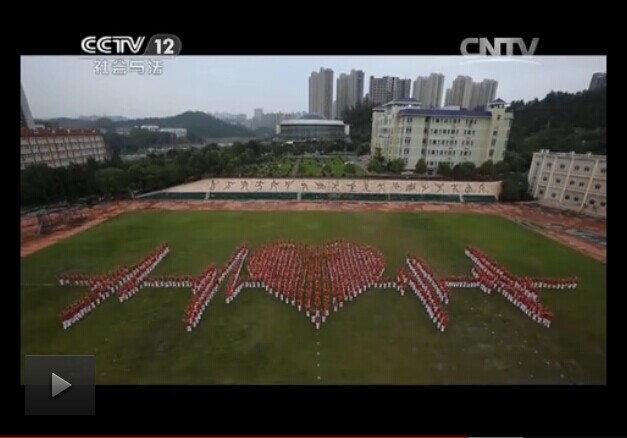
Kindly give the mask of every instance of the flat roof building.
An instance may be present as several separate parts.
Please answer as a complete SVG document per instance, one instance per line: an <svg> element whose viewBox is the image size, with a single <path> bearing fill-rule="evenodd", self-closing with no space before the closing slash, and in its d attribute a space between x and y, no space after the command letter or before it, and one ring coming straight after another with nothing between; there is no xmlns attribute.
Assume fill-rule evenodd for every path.
<svg viewBox="0 0 627 438"><path fill-rule="evenodd" d="M486 111L473 111L456 108L425 108L415 99L398 99L373 109L371 153L375 154L378 149L386 160L403 159L406 169L413 169L421 158L426 161L429 173L434 173L440 163L445 163L451 167L466 162L471 162L478 166L488 160L497 162L503 159L514 114L506 110L504 101L498 99L488 105Z"/></svg>
<svg viewBox="0 0 627 438"><path fill-rule="evenodd" d="M21 169L25 169L28 165L43 163L53 168L67 166L72 163L81 164L86 163L88 159L92 158L97 161L103 161L109 156L101 132L95 129L41 129L35 130L21 129Z"/></svg>
<svg viewBox="0 0 627 438"><path fill-rule="evenodd" d="M572 152L552 152L547 149L534 153L528 176L529 190L532 196L542 204L552 207L571 210L596 216L605 217L607 203L606 194L607 160L605 155L579 154Z"/></svg>
<svg viewBox="0 0 627 438"><path fill-rule="evenodd" d="M309 141L313 142L318 141L339 141L337 140L349 141L350 127L340 120L327 120L322 115L313 113L303 115L300 119L285 120L277 126L277 135L281 141Z"/></svg>

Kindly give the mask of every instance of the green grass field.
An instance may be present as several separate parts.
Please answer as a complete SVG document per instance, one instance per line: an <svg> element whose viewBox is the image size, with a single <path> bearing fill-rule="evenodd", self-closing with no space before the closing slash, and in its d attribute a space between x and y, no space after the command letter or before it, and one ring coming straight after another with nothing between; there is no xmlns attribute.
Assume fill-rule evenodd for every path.
<svg viewBox="0 0 627 438"><path fill-rule="evenodd" d="M606 383L606 266L503 218L469 214L261 212L176 212L155 211L125 214L21 260L21 324L22 380L25 354L96 354L97 384L564 384ZM447 310L451 319L446 333L438 333L413 293L402 297L390 290L370 290L330 317L318 333L302 313L259 290L244 290L232 304L224 304L224 290L211 302L197 330L186 334L182 316L192 294L187 289L144 289L128 301L120 304L114 296L66 332L62 328L57 315L72 301L86 292L86 288L63 288L53 284L59 272L104 273L123 263L133 263L166 240L172 251L153 274L199 274L209 263L223 264L240 243L247 241L252 249L281 237L319 243L336 238L360 241L378 248L387 258L387 273L394 274L409 250L424 258L438 275L470 273L470 264L463 251L466 244L475 245L517 274L540 276L580 276L580 287L573 291L544 291L541 299L556 314L551 329L546 329L527 318L498 294L486 295L477 290L454 289Z"/></svg>

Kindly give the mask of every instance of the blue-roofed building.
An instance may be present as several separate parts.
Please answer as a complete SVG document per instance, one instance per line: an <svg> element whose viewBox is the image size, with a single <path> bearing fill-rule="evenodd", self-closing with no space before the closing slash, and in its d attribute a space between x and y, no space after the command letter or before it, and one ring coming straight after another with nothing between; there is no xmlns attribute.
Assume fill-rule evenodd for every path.
<svg viewBox="0 0 627 438"><path fill-rule="evenodd" d="M477 111L462 109L458 107L424 108L417 99L396 99L373 109L371 153L375 154L378 149L386 160L403 159L406 169L414 169L419 159L425 159L429 174L435 174L440 163L445 163L451 167L466 162L473 162L477 167L489 159L496 163L504 158L514 113L507 110L506 103L500 99L496 99L487 105L485 110Z"/></svg>

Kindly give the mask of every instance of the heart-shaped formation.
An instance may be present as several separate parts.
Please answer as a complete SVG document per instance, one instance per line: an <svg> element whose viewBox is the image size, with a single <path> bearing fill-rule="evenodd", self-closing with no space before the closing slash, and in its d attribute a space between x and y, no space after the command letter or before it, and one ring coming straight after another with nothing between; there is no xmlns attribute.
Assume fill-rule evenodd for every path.
<svg viewBox="0 0 627 438"><path fill-rule="evenodd" d="M370 287L380 286L385 266L384 256L374 248L356 243L341 241L330 242L320 247L314 247L306 244L289 241L281 241L257 249L250 257L248 262L249 278L236 281L235 286L227 289L227 302L231 302L244 287L261 287L283 301L304 311L318 329L331 312L343 307L345 301L351 301Z"/></svg>

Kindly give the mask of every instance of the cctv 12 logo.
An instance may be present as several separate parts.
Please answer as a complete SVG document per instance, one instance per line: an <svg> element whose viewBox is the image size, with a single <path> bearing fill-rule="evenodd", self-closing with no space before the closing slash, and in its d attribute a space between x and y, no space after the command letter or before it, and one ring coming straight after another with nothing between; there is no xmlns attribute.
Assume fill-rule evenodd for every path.
<svg viewBox="0 0 627 438"><path fill-rule="evenodd" d="M156 34L151 37L146 44L147 38L143 36L134 37L130 36L86 36L81 42L81 48L83 52L89 55L132 55L155 56L176 56L180 54L182 46L180 38L172 34Z"/></svg>

